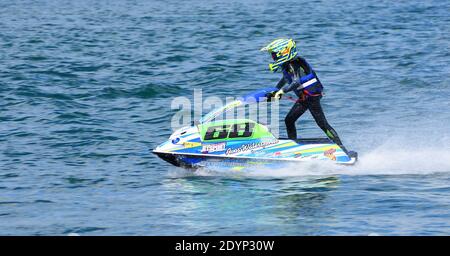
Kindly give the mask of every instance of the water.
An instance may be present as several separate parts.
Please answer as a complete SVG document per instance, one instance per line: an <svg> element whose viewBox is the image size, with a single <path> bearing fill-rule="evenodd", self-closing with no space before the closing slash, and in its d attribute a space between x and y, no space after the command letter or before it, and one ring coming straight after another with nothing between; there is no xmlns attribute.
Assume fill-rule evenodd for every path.
<svg viewBox="0 0 450 256"><path fill-rule="evenodd" d="M1 1L0 10L0 235L370 235L448 235L450 231L450 112L450 21L448 1L314 1L297 2L255 1L52 1ZM176 110L170 110L171 99L178 96L192 97L193 88L202 89L204 96L235 96L275 84L279 77L267 71L268 56L257 50L279 35L296 38L300 52L315 68L326 89L323 105L329 120L348 147L359 151L360 161L355 167L340 167L316 164L273 170L221 173L204 170L194 173L173 167L152 155L149 151L171 134L169 123ZM308 113L298 123L299 133L305 136L323 136ZM281 116L287 113L291 103L283 100Z"/></svg>

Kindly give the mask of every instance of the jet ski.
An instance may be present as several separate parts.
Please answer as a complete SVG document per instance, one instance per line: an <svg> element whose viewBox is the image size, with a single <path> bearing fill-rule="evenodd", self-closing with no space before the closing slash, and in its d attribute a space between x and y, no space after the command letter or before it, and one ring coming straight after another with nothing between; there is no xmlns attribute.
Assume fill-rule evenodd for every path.
<svg viewBox="0 0 450 256"><path fill-rule="evenodd" d="M298 163L310 161L327 161L345 165L354 165L357 160L357 153L352 151L347 154L336 144L327 138L302 138L295 140L284 138L276 138L266 126L249 119L216 120L216 117L220 116L225 112L247 104L254 104L265 100L270 101L269 94L277 88L267 88L249 94L238 100L232 102L212 111L190 126L181 128L173 133L168 140L156 147L152 152L162 159L176 166L189 168L193 168L223 165L238 169L250 165L278 166L282 164Z"/></svg>

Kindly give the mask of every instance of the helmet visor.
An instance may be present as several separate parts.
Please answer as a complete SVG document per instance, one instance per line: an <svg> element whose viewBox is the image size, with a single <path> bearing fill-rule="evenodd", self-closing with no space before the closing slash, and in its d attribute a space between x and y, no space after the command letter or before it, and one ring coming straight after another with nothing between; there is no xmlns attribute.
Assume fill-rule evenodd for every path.
<svg viewBox="0 0 450 256"><path fill-rule="evenodd" d="M273 60L276 61L277 61L278 58L276 53L274 52L272 52L271 55Z"/></svg>

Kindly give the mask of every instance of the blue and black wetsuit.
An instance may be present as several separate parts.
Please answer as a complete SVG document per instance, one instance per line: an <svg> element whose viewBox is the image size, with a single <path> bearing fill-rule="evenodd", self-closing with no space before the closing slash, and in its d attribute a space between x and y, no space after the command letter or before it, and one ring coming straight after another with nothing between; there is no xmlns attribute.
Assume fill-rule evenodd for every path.
<svg viewBox="0 0 450 256"><path fill-rule="evenodd" d="M285 92L293 91L299 98L286 116L285 121L288 137L291 139L297 139L297 133L295 123L300 116L307 110L309 110L317 124L325 133L328 137L346 152L347 152L340 139L336 131L331 127L327 121L321 106L320 101L322 97L323 86L314 71L304 58L296 57L296 58L284 64L282 68L283 74L282 79L278 82L277 87Z"/></svg>

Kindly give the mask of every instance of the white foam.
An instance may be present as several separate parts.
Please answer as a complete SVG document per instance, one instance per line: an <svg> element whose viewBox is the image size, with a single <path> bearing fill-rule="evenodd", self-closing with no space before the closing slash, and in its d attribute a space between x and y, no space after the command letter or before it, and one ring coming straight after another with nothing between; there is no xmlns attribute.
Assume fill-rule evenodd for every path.
<svg viewBox="0 0 450 256"><path fill-rule="evenodd" d="M359 160L354 166L338 165L331 161L315 161L292 164L279 168L255 166L256 167L248 167L241 170L221 169L199 169L195 173L189 172L178 173L178 175L197 175L201 176L232 175L239 175L257 177L325 176L328 175L404 175L409 174L426 175L436 173L443 173L450 172L450 137L442 136L438 136L436 131L432 134L416 129L417 133L411 134L397 131L396 135L391 132L382 139L378 134L377 140L368 138L359 142L361 150L358 150L358 145L352 147L359 151ZM366 141L370 141L377 145L369 145ZM422 136L422 134L427 134L427 136Z"/></svg>

